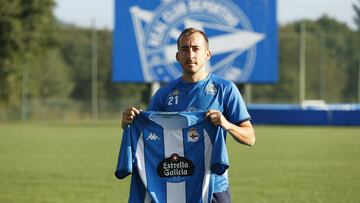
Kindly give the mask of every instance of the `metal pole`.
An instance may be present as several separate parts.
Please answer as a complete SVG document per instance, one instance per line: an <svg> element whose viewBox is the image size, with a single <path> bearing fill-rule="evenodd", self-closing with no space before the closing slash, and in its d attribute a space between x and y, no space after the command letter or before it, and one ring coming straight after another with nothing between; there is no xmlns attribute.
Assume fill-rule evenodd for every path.
<svg viewBox="0 0 360 203"><path fill-rule="evenodd" d="M98 48L97 39L97 31L95 27L95 20L93 20L92 23L91 45L91 85L92 105L92 119L96 121L98 118L98 70L98 56L97 52Z"/></svg>
<svg viewBox="0 0 360 203"><path fill-rule="evenodd" d="M24 121L22 122L27 121L28 113L28 79L29 71L27 67L25 67L25 64L22 64L22 82L21 99L21 120Z"/></svg>
<svg viewBox="0 0 360 203"><path fill-rule="evenodd" d="M250 84L246 84L245 87L245 99L247 104L252 103L252 85Z"/></svg>
<svg viewBox="0 0 360 203"><path fill-rule="evenodd" d="M305 99L306 95L306 76L305 78L306 70L306 35L305 37L306 33L305 21L303 21L300 26L300 51L299 55L300 59L299 64L299 101L300 105Z"/></svg>
<svg viewBox="0 0 360 203"><path fill-rule="evenodd" d="M325 101L325 72L324 68L325 56L325 34L326 33L322 32L320 34L320 74L319 78L320 77L319 81L320 85L320 91L319 89L320 95L320 99Z"/></svg>
<svg viewBox="0 0 360 203"><path fill-rule="evenodd" d="M359 58L358 65L358 91L357 98L358 96L357 100L359 104L360 102L360 60Z"/></svg>

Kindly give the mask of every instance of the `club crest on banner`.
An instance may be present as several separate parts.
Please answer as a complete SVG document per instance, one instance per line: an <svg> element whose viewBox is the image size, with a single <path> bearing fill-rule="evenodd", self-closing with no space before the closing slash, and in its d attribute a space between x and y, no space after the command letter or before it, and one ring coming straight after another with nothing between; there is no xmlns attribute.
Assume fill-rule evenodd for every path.
<svg viewBox="0 0 360 203"><path fill-rule="evenodd" d="M142 1L132 1L135 3L122 3L129 4L126 13L130 13L132 27L137 51L137 55L141 69L138 73L141 74L129 73L129 78L133 77L138 79L136 75L141 75L144 82L160 81L167 82L177 78L182 74L182 70L175 57L177 50L177 39L183 29L193 27L203 31L208 35L210 50L212 53L212 57L206 65L207 70L216 74L223 78L234 81L241 82L250 81L257 61L257 45L269 39L267 33L260 30L255 30L251 21L248 16L237 3L240 1L222 0L153 0L146 3L141 4ZM120 59L115 58L115 66L121 66L116 63L127 63ZM118 75L115 67L115 74L114 78L126 76ZM254 1L247 1L249 4L255 2L264 2L256 0ZM125 44L130 43L129 40L123 40ZM115 56L117 50L122 50L115 47ZM124 57L130 53L124 53ZM152 7L150 2L154 2ZM254 5L247 5L250 7Z"/></svg>

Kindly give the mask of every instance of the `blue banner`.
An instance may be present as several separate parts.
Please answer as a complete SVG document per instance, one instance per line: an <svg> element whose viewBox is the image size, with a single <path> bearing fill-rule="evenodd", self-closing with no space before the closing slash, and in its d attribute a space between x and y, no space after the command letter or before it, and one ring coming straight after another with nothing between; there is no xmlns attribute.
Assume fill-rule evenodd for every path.
<svg viewBox="0 0 360 203"><path fill-rule="evenodd" d="M192 27L202 30L208 35L210 49L212 56L206 67L209 71L229 80L239 83L275 83L278 78L278 43L276 13L276 0L165 0L115 0L115 25L113 47L113 82L150 82L157 81L166 82L177 78L181 75L182 70L175 57L177 49L176 42L182 30L188 27Z"/></svg>

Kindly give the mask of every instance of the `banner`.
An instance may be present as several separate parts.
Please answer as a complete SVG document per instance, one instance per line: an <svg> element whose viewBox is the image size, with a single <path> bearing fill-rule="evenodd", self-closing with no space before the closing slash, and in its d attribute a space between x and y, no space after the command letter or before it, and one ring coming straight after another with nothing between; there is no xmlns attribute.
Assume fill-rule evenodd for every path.
<svg viewBox="0 0 360 203"><path fill-rule="evenodd" d="M278 43L276 13L276 0L154 0L115 0L115 27L113 41L113 82L152 82L157 81L166 82L178 78L182 73L182 68L177 62L175 57L177 50L177 39L184 28L193 27L205 32L209 39L209 47L213 57L206 66L207 69L223 78L239 83L273 83L277 81L278 75Z"/></svg>

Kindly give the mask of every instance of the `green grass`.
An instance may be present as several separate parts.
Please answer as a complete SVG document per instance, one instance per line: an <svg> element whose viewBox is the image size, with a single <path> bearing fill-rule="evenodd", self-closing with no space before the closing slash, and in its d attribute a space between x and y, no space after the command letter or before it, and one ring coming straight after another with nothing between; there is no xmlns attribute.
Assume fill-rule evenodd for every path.
<svg viewBox="0 0 360 203"><path fill-rule="evenodd" d="M245 148L232 142L229 143L229 148L231 161L230 176L234 202L271 202L278 203L283 202L300 203L309 202L340 203L360 202L360 128L330 127L266 127L260 126L256 127L257 139L256 145L252 148Z"/></svg>
<svg viewBox="0 0 360 203"><path fill-rule="evenodd" d="M116 126L98 125L94 126L88 125L33 125L35 124L27 125L11 124L9 125L0 125L0 192L0 202L9 203L26 203L57 202L61 203L78 202L126 202L127 197L129 180L123 181L117 181L114 176L114 172L117 156L121 130Z"/></svg>
<svg viewBox="0 0 360 203"><path fill-rule="evenodd" d="M89 123L75 124L44 123L20 124L0 124L0 203L33 203L57 202L61 203L104 202L127 202L130 178L120 181L115 179L114 174L122 129L114 123L93 124ZM255 126L257 137L256 145L252 148L237 144L228 136L228 146L231 164L229 173L233 202L272 202L276 203L283 202L335 202L354 203L360 201L360 128L338 127L309 127Z"/></svg>

